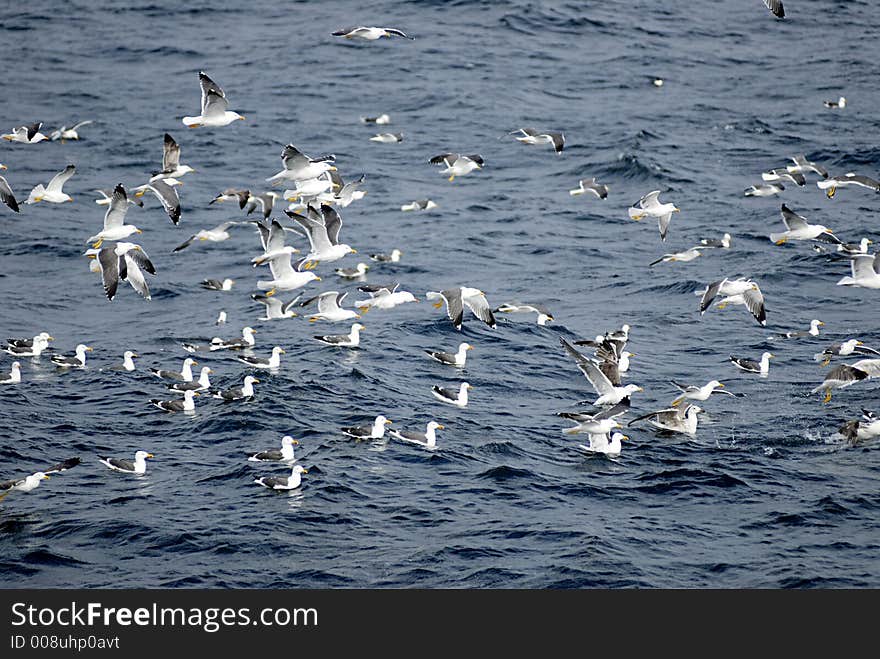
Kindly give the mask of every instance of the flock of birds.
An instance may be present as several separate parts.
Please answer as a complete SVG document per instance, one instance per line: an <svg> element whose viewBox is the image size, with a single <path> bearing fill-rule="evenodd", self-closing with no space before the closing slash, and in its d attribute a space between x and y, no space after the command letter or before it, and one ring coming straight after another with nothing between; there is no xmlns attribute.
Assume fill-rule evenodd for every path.
<svg viewBox="0 0 880 659"><path fill-rule="evenodd" d="M310 322L351 322L349 333L313 335L316 341L331 348L358 348L365 327L359 320L370 310L385 310L421 300L395 282L382 285L362 284L356 289L366 295L349 309L344 304L348 293L331 290L304 298L301 292L285 302L278 297L322 280L315 270L358 251L341 240L342 210L365 196L364 175L347 183L337 171L335 155L309 156L290 143L281 152L282 169L265 181L276 188L261 193L235 188L223 190L208 203L234 202L246 217L197 231L173 250L174 254L201 242L220 242L230 239L233 226L251 226L260 239L260 252L250 259L254 268L267 266L272 277L258 280L251 298L265 307L264 321L306 316ZM195 169L181 162L181 145L165 133L162 168L130 192L121 184L98 192L96 203L107 207L101 229L87 239L90 271L100 273L104 294L112 302L124 281L146 300L152 299L146 275L158 276L157 269L141 245L128 241L142 230L126 221L132 206L144 207L143 196L150 192L175 226L181 222L180 179ZM589 339L569 341L559 336L561 347L595 390L596 398L578 403L594 407L590 412L558 412L559 416L576 423L561 433L587 437L579 450L616 458L626 438L621 421L642 386L623 383L635 354L627 350L631 327L627 324ZM285 349L275 345L267 357L254 355L256 331L247 325L237 339L215 337L201 344L185 343L180 347L193 355L224 351L249 369L238 386L223 389L211 385L212 368L203 365L197 377L192 371L199 361L187 356L179 370L149 369L177 398L149 398L149 403L166 413L193 413L196 397L209 396L230 404L255 397L256 372L278 372ZM880 258L867 252L871 239L848 244L823 224L814 224L783 204L780 211L785 230L768 235L777 247L791 241L812 241L818 251L832 250L850 263L851 275L838 280L839 285L880 289ZM461 286L424 294L436 308L443 308L456 331L461 329L467 311L491 329L497 328L495 313L532 313L541 327L555 319L545 305L508 302L493 308L480 288ZM671 382L677 393L668 407L631 418L626 427L643 421L663 433L696 434L704 403L717 393L742 398L716 379L702 385ZM762 173L762 183L744 190L745 196L766 197L781 193L786 182L805 187L807 175L818 174L817 187L832 199L839 188L854 186L880 192L880 181L852 173L834 176L799 153L789 165ZM833 390L880 376L880 353L856 338L833 344L814 356L826 367L835 356L859 358L831 368L813 393L824 392L827 403ZM757 282L746 277L729 277L708 283L697 293L699 314L731 305L743 305L757 323L766 325L765 299ZM356 440L377 440L389 436L428 449L436 449L441 422L429 419L424 431L390 428L392 421L380 414L366 425L340 428L340 434ZM224 90L204 72L199 72L201 95L200 115L182 117L184 126L220 128L246 118L230 109ZM307 470L295 462L295 438L285 434L279 447L255 452L248 461L283 465L290 474L255 478L253 483L274 490L298 489ZM8 339L4 351L16 359L1 386L22 383L21 359L39 359L54 338L46 331L30 337ZM661 241L666 242L677 205L659 200L661 190L653 190L627 209L631 220L656 220ZM42 134L42 123L20 126L2 137L9 142L31 145L46 141L80 140L79 129L93 122L85 121ZM429 159L450 182L487 166L481 155L447 152ZM23 204L73 202L62 186L77 172L71 164L45 184L36 184ZM0 500L12 491L31 492L43 481L82 462L76 457L27 476L0 483ZM732 236L726 233L721 238L706 238L686 250L665 254L650 264L691 261L712 250L731 249ZM840 434L853 444L880 436L880 417L865 409L861 417L841 425ZM557 156L564 152L564 133L522 127L507 134L525 145L551 145ZM98 455L98 462L112 471L144 475L152 453L139 449L131 460ZM394 37L413 39L399 29L357 26L335 31L333 37L366 41ZM460 408L468 406L471 384L461 381L457 387L432 386L431 393L438 401ZM425 350L428 358L454 369L464 368L472 344L461 342L453 353L440 349ZM72 355L52 353L50 359L61 371L85 368L90 346L79 343ZM767 376L773 354L767 351L759 359L730 355L730 363L741 371ZM609 186L584 177L569 194L608 199ZM817 337L823 322L815 318L808 329L779 333L768 339L782 341ZM334 268L340 279L363 281L371 266L363 262L352 268ZM8 181L0 175L0 200L14 212L22 210ZM397 249L369 255L374 264L400 262L402 251ZM206 279L200 285L209 290L230 291L235 281ZM425 211L438 205L426 198L403 205L401 211ZM135 371L138 353L127 350L116 370ZM403 133L378 133L373 141L400 142ZM778 18L785 17L781 1L764 0ZM390 116L361 117L366 124L388 125ZM281 212L293 223L285 226L273 214L285 202ZM824 106L840 110L847 106L843 97ZM298 239L308 240L302 250L291 243ZM226 312L220 311L216 324L226 323Z"/></svg>

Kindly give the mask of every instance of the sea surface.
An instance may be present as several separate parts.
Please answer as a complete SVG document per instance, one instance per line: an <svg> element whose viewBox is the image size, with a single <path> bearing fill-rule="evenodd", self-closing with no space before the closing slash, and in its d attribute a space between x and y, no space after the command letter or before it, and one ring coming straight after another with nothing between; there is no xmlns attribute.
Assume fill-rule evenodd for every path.
<svg viewBox="0 0 880 659"><path fill-rule="evenodd" d="M22 359L23 383L0 388L0 479L20 477L76 454L84 463L0 504L0 587L411 588L875 588L880 586L880 452L876 443L850 447L835 433L842 423L880 405L875 380L837 392L828 405L811 392L825 372L812 356L833 342L855 337L880 347L879 291L835 286L849 263L800 241L776 247L767 234L781 230L780 203L848 239L880 238L879 195L850 186L828 200L809 173L803 189L789 183L778 198L745 198L743 190L799 152L835 173L880 174L877 66L880 17L871 1L786 0L787 19L776 20L759 0L744 2L305 2L39 2L8 6L0 30L5 62L0 129L43 120L45 130L91 118L78 141L0 145L4 173L19 199L72 162L77 174L64 186L74 203L23 205L19 216L0 205L0 338L51 332L55 351L69 355L80 341L93 347L85 368L60 373L48 358ZM342 238L359 252L315 269L322 278L302 292L348 291L347 306L365 296L333 269L370 263L365 283L399 284L422 301L366 314L360 349L329 349L312 336L347 332L350 323L308 322L307 316L261 323L263 307L249 297L268 272L249 263L261 249L253 226L233 227L231 240L171 250L199 229L246 217L235 205L207 203L227 186L263 191L287 142L314 156L332 153L346 181L365 174L366 197L342 210ZM636 354L625 380L642 386L624 420L667 406L676 393L669 380L698 384L717 378L743 397L710 397L695 437L660 435L643 423L634 424L619 459L583 455L557 415L596 395L558 341L590 338L626 323L632 326L628 349ZM164 132L181 143L182 161L197 170L183 178L181 224L174 226L150 194L127 217L158 270L147 302L124 283L111 303L82 253L104 217L93 189L140 185L160 167ZM147 368L180 368L184 342L237 337L247 324L257 329L255 356L285 347L278 373L261 373L253 400L226 404L203 395L191 415L162 413L148 399L173 397ZM424 293L462 285L482 289L493 306L513 301L547 304L556 321L539 327L533 315L501 315L494 331L467 314L460 333ZM766 296L767 326L761 328L741 306L699 314L696 292L717 278L753 276ZM445 425L434 452L392 439L355 443L337 431L382 413L398 428L422 430L432 418ZM294 493L273 493L252 483L260 475L284 475L286 468L247 462L250 453L277 446L285 433L298 438L297 459L309 472ZM180 118L199 113L198 70L209 73L246 120L221 128L187 129ZM653 220L630 221L626 208L652 189L679 207L664 244ZM220 387L238 385L250 369L223 351L195 355ZM482 154L486 167L450 183L428 159L445 151ZM330 33L353 24L395 26L416 38L351 43ZM648 263L728 231L733 244L688 263ZM156 454L141 478L112 472L98 463L97 454L131 458L139 448ZM519 143L507 132L525 126L565 132L565 152ZM464 339L475 346L461 372L429 360L424 349L452 350ZM431 385L455 386L465 380L474 386L466 409L445 405L431 396ZM742 372L726 361L730 354L758 358L765 349L776 354L767 378ZM611 187L607 200L568 194L580 178L594 176ZM813 317L825 321L820 337L771 342L774 332L806 329ZM207 277L236 280L230 292L205 291L198 283ZM399 206L426 197L439 204L432 212L402 212ZM135 373L114 370L128 348L140 353ZM401 248L399 264L373 263L368 254ZM397 145L368 141L378 129L404 133ZM394 123L376 128L359 120L385 112ZM841 95L849 102L843 111L822 106Z"/></svg>

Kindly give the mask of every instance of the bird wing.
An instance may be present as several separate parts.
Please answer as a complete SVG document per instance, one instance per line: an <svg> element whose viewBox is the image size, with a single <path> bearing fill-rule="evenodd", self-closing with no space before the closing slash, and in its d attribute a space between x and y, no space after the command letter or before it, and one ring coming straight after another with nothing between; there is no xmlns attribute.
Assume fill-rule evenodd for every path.
<svg viewBox="0 0 880 659"><path fill-rule="evenodd" d="M760 289L748 289L743 295L746 306L750 312L762 326L766 324L766 314L764 306L764 299Z"/></svg>
<svg viewBox="0 0 880 659"><path fill-rule="evenodd" d="M209 94L222 98L226 97L221 87L214 82L207 74L200 70L199 75L199 79L201 91L201 108L203 117L207 115L206 110L209 103Z"/></svg>
<svg viewBox="0 0 880 659"><path fill-rule="evenodd" d="M110 202L104 217L104 230L120 227L124 224L124 219L128 209L128 202L126 192L122 184L117 184L110 198Z"/></svg>
<svg viewBox="0 0 880 659"><path fill-rule="evenodd" d="M42 125L42 122L37 122L27 126L23 127L27 132L27 138L29 143L39 131Z"/></svg>
<svg viewBox="0 0 880 659"><path fill-rule="evenodd" d="M668 230L668 227L671 221L672 213L668 213L658 217L658 226L660 233L661 239L665 241Z"/></svg>
<svg viewBox="0 0 880 659"><path fill-rule="evenodd" d="M857 280L862 279L869 279L874 277L877 266L877 260L874 255L862 254L852 256L851 265L852 277Z"/></svg>
<svg viewBox="0 0 880 659"><path fill-rule="evenodd" d="M659 189L648 193L641 198L636 204L643 209L648 209L660 205L658 198L660 193Z"/></svg>
<svg viewBox="0 0 880 659"><path fill-rule="evenodd" d="M209 91L207 95L205 107L202 112L203 118L222 116L225 114L228 108L228 102L224 96L211 91Z"/></svg>
<svg viewBox="0 0 880 659"><path fill-rule="evenodd" d="M446 303L448 316L456 328L460 328L463 320L463 307L460 287L459 289L450 289L439 292Z"/></svg>
<svg viewBox="0 0 880 659"><path fill-rule="evenodd" d="M264 248L266 252L276 251L282 249L285 245L285 231L283 226L278 221L273 219L271 225L267 231Z"/></svg>
<svg viewBox="0 0 880 659"><path fill-rule="evenodd" d="M43 473L47 474L58 473L65 471L81 463L81 459L78 457L72 457L43 470Z"/></svg>
<svg viewBox="0 0 880 659"><path fill-rule="evenodd" d="M139 245L137 249L132 249L125 253L136 265L151 274L156 276L156 271L155 267L147 255Z"/></svg>
<svg viewBox="0 0 880 659"><path fill-rule="evenodd" d="M470 295L459 299L473 312L475 316L488 325L493 328L496 326L496 320L485 296L481 293Z"/></svg>
<svg viewBox="0 0 880 659"><path fill-rule="evenodd" d="M333 246L328 236L327 229L320 221L295 214L289 214L306 232L311 246L311 252L319 253L328 250Z"/></svg>
<svg viewBox="0 0 880 659"><path fill-rule="evenodd" d="M331 291L320 294L318 297L318 313L331 313L341 310L338 301L340 294L338 291ZM347 294L343 293L343 297Z"/></svg>
<svg viewBox="0 0 880 659"><path fill-rule="evenodd" d="M164 136L163 155L163 163L162 172L173 172L178 168L180 156L180 147L176 141L166 132Z"/></svg>
<svg viewBox="0 0 880 659"><path fill-rule="evenodd" d="M395 28L384 28L386 33L396 35L405 38L409 39L413 39L413 37L410 37L400 30Z"/></svg>
<svg viewBox="0 0 880 659"><path fill-rule="evenodd" d="M284 168L289 171L304 167L310 163L311 159L300 151L292 144L288 144L284 148L281 154L281 157Z"/></svg>
<svg viewBox="0 0 880 659"><path fill-rule="evenodd" d="M784 204L782 204L781 211L783 221L787 229L791 231L801 230L806 228L810 225L805 218L793 212Z"/></svg>
<svg viewBox="0 0 880 659"><path fill-rule="evenodd" d="M46 187L46 192L49 193L62 192L62 187L67 180L75 173L76 169L74 165L68 165L65 169L57 174L51 179Z"/></svg>
<svg viewBox="0 0 880 659"><path fill-rule="evenodd" d="M0 200L14 211L20 213L18 203L10 186L4 177L0 176Z"/></svg>
<svg viewBox="0 0 880 659"><path fill-rule="evenodd" d="M325 204L321 204L321 213L323 217L325 227L329 241L333 245L339 244L338 238L342 223L340 214L332 206Z"/></svg>
<svg viewBox="0 0 880 659"><path fill-rule="evenodd" d="M726 280L720 280L709 284L704 292L700 302L700 311L701 315L708 309L717 295L722 284Z"/></svg>
<svg viewBox="0 0 880 659"><path fill-rule="evenodd" d="M455 153L443 153L433 157L428 161L432 164L445 164L447 167L452 165L459 157L459 154Z"/></svg>
<svg viewBox="0 0 880 659"><path fill-rule="evenodd" d="M880 359L864 359L853 363L851 366L856 369L866 372L869 378L875 378L880 377Z"/></svg>
<svg viewBox="0 0 880 659"><path fill-rule="evenodd" d="M880 182L863 175L847 175L845 179L854 184L871 189L875 191L880 191Z"/></svg>
<svg viewBox="0 0 880 659"><path fill-rule="evenodd" d="M126 279L136 291L146 299L151 299L149 289L143 273L138 265L131 255L131 252L127 252L124 257L127 272Z"/></svg>
<svg viewBox="0 0 880 659"><path fill-rule="evenodd" d="M75 130L74 131L83 126L88 125L93 123L93 120L85 120L77 123L72 126L71 130Z"/></svg>
<svg viewBox="0 0 880 659"><path fill-rule="evenodd" d="M782 0L763 0L765 5L776 17L780 18L784 18L785 15Z"/></svg>
<svg viewBox="0 0 880 659"><path fill-rule="evenodd" d="M181 212L179 196L174 187L170 186L162 180L157 180L149 184L149 188L153 191L155 195L161 202L166 212L174 224L177 225L179 221Z"/></svg>
<svg viewBox="0 0 880 659"><path fill-rule="evenodd" d="M102 281L105 292L110 301L115 297L118 285L119 277L119 258L115 253L115 247L104 247L99 251L97 256L101 271Z"/></svg>

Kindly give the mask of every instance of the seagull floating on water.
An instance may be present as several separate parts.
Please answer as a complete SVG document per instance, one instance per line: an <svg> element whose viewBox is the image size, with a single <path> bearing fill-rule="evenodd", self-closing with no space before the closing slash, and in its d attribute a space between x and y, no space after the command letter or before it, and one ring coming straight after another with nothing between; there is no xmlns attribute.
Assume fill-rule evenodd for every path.
<svg viewBox="0 0 880 659"><path fill-rule="evenodd" d="M63 368L81 368L85 367L86 361L86 352L92 352L93 348L84 344L78 344L76 348L74 356L58 355L52 355L50 359L56 365Z"/></svg>
<svg viewBox="0 0 880 659"><path fill-rule="evenodd" d="M338 347L358 347L360 342L360 332L366 327L359 323L354 323L351 327L350 333L343 335L324 335L314 336L315 339L327 345Z"/></svg>
<svg viewBox="0 0 880 659"><path fill-rule="evenodd" d="M293 445L299 445L299 441L286 434L282 439L280 449L271 449L262 451L249 456L248 461L255 462L294 462L295 460Z"/></svg>
<svg viewBox="0 0 880 659"><path fill-rule="evenodd" d="M200 285L207 290L230 291L235 282L231 278L226 278L221 281L216 279L206 279L202 281Z"/></svg>
<svg viewBox="0 0 880 659"><path fill-rule="evenodd" d="M446 427L435 421L430 421L427 425L425 433L421 433L416 431L398 430L389 430L389 434L394 437L403 441L420 445L431 449L436 448L436 437L435 430L442 429Z"/></svg>
<svg viewBox="0 0 880 659"><path fill-rule="evenodd" d="M747 372L758 373L765 377L769 371L769 360L775 356L769 352L764 352L761 357L760 361L729 355L729 361L735 366Z"/></svg>
<svg viewBox="0 0 880 659"><path fill-rule="evenodd" d="M845 97L840 96L837 101L829 100L823 101L824 107L834 109L845 109L847 102Z"/></svg>
<svg viewBox="0 0 880 659"><path fill-rule="evenodd" d="M160 409L167 412L192 412L195 408L194 397L201 395L195 390L191 389L184 390L184 398L164 401L159 399L149 399L150 403Z"/></svg>
<svg viewBox="0 0 880 659"><path fill-rule="evenodd" d="M378 253L374 254L370 254L370 258L374 261L379 262L399 262L402 254L402 251L394 247L390 254Z"/></svg>
<svg viewBox="0 0 880 659"><path fill-rule="evenodd" d="M401 211L415 211L430 210L439 206L430 199L423 199L421 200L416 200L401 206Z"/></svg>
<svg viewBox="0 0 880 659"><path fill-rule="evenodd" d="M384 437L387 425L393 422L382 415L378 415L375 419L372 425L345 427L341 428L342 433L350 437L357 439L380 439Z"/></svg>
<svg viewBox="0 0 880 659"><path fill-rule="evenodd" d="M457 390L434 385L431 390L434 397L443 402L455 405L462 408L467 406L468 402L468 391L473 388L468 382L462 382Z"/></svg>
<svg viewBox="0 0 880 659"><path fill-rule="evenodd" d="M110 457L98 456L100 462L112 470L120 472L139 475L143 475L146 471L146 459L155 457L153 454L139 449L135 454L134 461Z"/></svg>
<svg viewBox="0 0 880 659"><path fill-rule="evenodd" d="M253 368L262 369L278 369L280 366L280 355L285 354L285 350L279 346L274 346L271 355L268 359L249 355L239 355L234 357L239 361Z"/></svg>
<svg viewBox="0 0 880 659"><path fill-rule="evenodd" d="M474 347L466 342L460 342L456 353L450 353L441 351L425 350L426 353L433 359L443 364L459 367L464 367L466 362L467 352Z"/></svg>
<svg viewBox="0 0 880 659"><path fill-rule="evenodd" d="M253 482L271 490L282 491L287 491L297 489L302 485L301 474L307 474L309 471L300 465L294 465L289 477L275 477L265 476L257 478Z"/></svg>
<svg viewBox="0 0 880 659"><path fill-rule="evenodd" d="M245 375L242 386L218 390L214 393L213 397L228 402L249 399L255 395L255 391L253 387L253 383L258 383L261 381L252 375Z"/></svg>

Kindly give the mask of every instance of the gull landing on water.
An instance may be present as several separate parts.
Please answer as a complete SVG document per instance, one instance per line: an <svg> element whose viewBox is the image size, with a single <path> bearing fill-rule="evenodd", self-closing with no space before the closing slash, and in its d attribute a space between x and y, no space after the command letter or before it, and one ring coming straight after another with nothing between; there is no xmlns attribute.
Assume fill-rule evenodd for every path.
<svg viewBox="0 0 880 659"><path fill-rule="evenodd" d="M40 132L42 122L37 122L33 124L14 128L12 132L7 134L3 134L2 138L8 141L30 144L37 143L48 139L48 137Z"/></svg>
<svg viewBox="0 0 880 659"><path fill-rule="evenodd" d="M484 165L484 161L481 155L477 154L465 155L454 153L444 153L433 157L428 161L432 164L441 164L446 167L441 170L441 174L449 174L448 180L452 182L456 176L462 176L476 169L482 169Z"/></svg>
<svg viewBox="0 0 880 659"><path fill-rule="evenodd" d="M225 126L237 120L245 120L244 116L228 110L228 102L222 89L204 71L198 73L201 91L201 114L197 116L185 116L182 120L183 124L190 128L205 126L216 127Z"/></svg>
<svg viewBox="0 0 880 659"><path fill-rule="evenodd" d="M845 109L847 101L845 97L840 96L837 101L829 100L823 101L824 107L834 109Z"/></svg>
<svg viewBox="0 0 880 659"><path fill-rule="evenodd" d="M78 129L86 125L92 124L93 120L85 120L80 122L79 122L70 127L66 126L62 126L58 129L53 131L49 134L49 139L52 141L56 141L60 139L63 144L67 140L80 140Z"/></svg>
<svg viewBox="0 0 880 659"><path fill-rule="evenodd" d="M506 303L501 305L494 310L495 313L526 313L533 312L537 314L537 325L544 326L548 322L553 321L554 317L548 308L542 305L538 305L514 303Z"/></svg>

